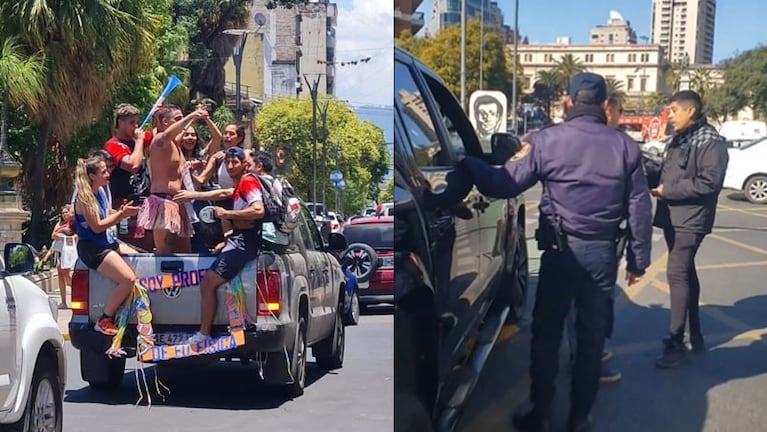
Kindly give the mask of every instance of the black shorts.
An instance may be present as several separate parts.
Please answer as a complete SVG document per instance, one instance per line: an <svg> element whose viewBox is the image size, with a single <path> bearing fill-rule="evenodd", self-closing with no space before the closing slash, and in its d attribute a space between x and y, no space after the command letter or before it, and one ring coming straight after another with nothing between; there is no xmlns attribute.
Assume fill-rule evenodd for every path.
<svg viewBox="0 0 767 432"><path fill-rule="evenodd" d="M258 250L257 230L235 230L231 236L227 238L225 246L209 269L219 274L226 282L233 279L244 267L247 263L257 258Z"/></svg>
<svg viewBox="0 0 767 432"><path fill-rule="evenodd" d="M109 252L114 251L119 253L119 243L113 243L106 246L100 246L90 241L79 240L77 244L77 250L79 259L90 269L97 270Z"/></svg>

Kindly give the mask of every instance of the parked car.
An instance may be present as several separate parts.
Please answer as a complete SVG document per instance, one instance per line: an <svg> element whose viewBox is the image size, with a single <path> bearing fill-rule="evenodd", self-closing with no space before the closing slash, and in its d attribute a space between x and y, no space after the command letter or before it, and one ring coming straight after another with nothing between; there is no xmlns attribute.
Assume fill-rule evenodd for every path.
<svg viewBox="0 0 767 432"><path fill-rule="evenodd" d="M5 246L3 259L0 263L0 276L3 280L4 289L0 289L0 429L18 431L62 431L62 409L67 370L63 336L57 322L58 309L56 301L48 297L45 292L23 275L33 270L35 257L31 246L18 243L10 243Z"/></svg>
<svg viewBox="0 0 767 432"><path fill-rule="evenodd" d="M767 204L767 162L767 137L743 145L738 148L729 148L729 161L724 181L724 188L739 190L743 192L745 196L751 203L758 204Z"/></svg>
<svg viewBox="0 0 767 432"><path fill-rule="evenodd" d="M343 257L350 261L349 270L356 276L359 289L359 300L360 306L363 311L369 304L394 303L394 218L390 216L383 216L379 217L363 217L354 219L346 224L343 231L349 245Z"/></svg>
<svg viewBox="0 0 767 432"><path fill-rule="evenodd" d="M519 141L505 132L491 136L492 154L485 154L469 120L458 102L438 76L405 51L395 49L394 181L395 297L395 430L453 430L473 390L503 325L517 322L521 314L527 289L527 259L524 198L497 200L472 189L463 201L453 202L443 196L447 176L465 154L482 158L498 166L521 148Z"/></svg>
<svg viewBox="0 0 767 432"><path fill-rule="evenodd" d="M291 397L300 396L304 390L307 347L311 347L318 366L329 371L342 367L345 347L344 312L346 301L345 279L338 256L348 246L342 233L329 234L329 241L325 243L307 207L302 207L298 225L290 235L289 244L283 253L266 250L259 252L257 271L252 277L242 279L247 311L256 324L245 328L245 344L235 349L198 357L204 361L238 358L245 365L252 360L263 361L263 378L267 384L282 385ZM198 330L200 305L199 282L215 258L211 255L184 254L172 255L137 254L124 257L140 280L144 280L150 290L157 275L173 274L184 286L153 290L149 295L155 336L160 345L179 345ZM72 344L80 353L82 379L95 388L110 390L122 384L126 358L109 358L104 353L111 343L111 338L92 329L114 285L98 272L90 271L79 261L73 273L72 292L72 318L69 325ZM228 318L223 289L217 289L218 307L215 317L212 336L216 337L228 334ZM123 339L123 348L129 357L136 356L136 327L129 326ZM171 360L167 365L181 364Z"/></svg>
<svg viewBox="0 0 767 432"><path fill-rule="evenodd" d="M339 217L333 212L328 212L327 217L330 223L331 232L340 232L342 229L342 223Z"/></svg>

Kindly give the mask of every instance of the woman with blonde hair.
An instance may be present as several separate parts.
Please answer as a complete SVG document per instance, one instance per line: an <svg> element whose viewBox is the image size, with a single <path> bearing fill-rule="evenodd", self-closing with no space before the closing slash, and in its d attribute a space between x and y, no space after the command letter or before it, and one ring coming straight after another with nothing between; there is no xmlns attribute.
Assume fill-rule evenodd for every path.
<svg viewBox="0 0 767 432"><path fill-rule="evenodd" d="M107 235L107 229L117 224L124 218L136 216L139 208L131 203L123 204L118 211L110 213L108 200L102 189L108 183L110 174L104 159L97 156L78 160L75 179L76 191L74 215L78 240L77 249L80 260L89 268L97 271L103 276L117 284L111 293L102 315L93 329L110 336L117 334L117 328L114 323L113 317L119 307L129 297L136 279L135 273L119 253L119 246L115 239Z"/></svg>

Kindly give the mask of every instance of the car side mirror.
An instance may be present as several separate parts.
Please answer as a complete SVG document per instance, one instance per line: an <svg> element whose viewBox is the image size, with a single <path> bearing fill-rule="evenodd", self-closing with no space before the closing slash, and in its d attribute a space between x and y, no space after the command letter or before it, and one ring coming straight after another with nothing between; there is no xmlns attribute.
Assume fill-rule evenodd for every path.
<svg viewBox="0 0 767 432"><path fill-rule="evenodd" d="M10 274L14 274L31 272L34 268L35 260L35 254L34 249L30 245L23 243L9 243L5 245L4 254L4 258L6 266L6 272Z"/></svg>
<svg viewBox="0 0 767 432"><path fill-rule="evenodd" d="M490 160L488 161L493 165L502 165L521 149L522 145L518 137L508 133L494 133L491 137L491 153L489 156Z"/></svg>
<svg viewBox="0 0 767 432"><path fill-rule="evenodd" d="M329 250L335 252L342 252L347 249L348 246L347 241L344 235L340 233L330 233L328 237Z"/></svg>

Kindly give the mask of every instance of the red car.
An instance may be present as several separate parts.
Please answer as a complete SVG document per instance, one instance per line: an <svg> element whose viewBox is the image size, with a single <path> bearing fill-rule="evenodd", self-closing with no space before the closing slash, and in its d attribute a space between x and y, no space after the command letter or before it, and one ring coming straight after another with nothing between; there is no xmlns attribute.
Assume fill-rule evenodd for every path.
<svg viewBox="0 0 767 432"><path fill-rule="evenodd" d="M394 300L394 216L381 216L379 217L362 217L351 220L344 225L343 233L349 245L344 254L344 259L350 263L348 268L357 278L359 289L358 297L360 306L363 310L367 305L385 303L393 304Z"/></svg>

